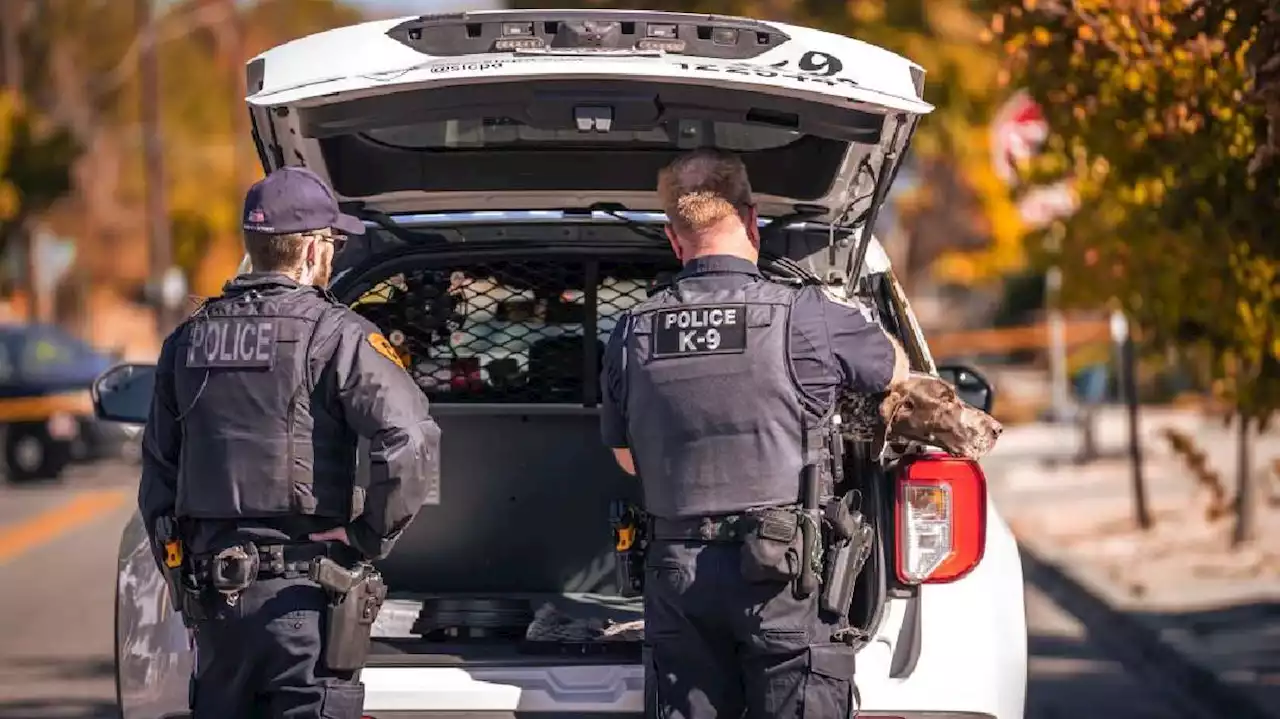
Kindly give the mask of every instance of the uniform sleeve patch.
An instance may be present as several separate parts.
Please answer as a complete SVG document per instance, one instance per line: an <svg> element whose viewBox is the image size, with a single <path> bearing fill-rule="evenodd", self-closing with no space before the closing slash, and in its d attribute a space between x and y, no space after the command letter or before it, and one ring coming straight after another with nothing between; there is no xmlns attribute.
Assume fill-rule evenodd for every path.
<svg viewBox="0 0 1280 719"><path fill-rule="evenodd" d="M270 369L274 363L278 338L278 328L274 321L247 317L210 319L193 323L190 330L185 366L195 368Z"/></svg>
<svg viewBox="0 0 1280 719"><path fill-rule="evenodd" d="M731 305L700 306L658 311L654 317L652 357L656 359L660 358L743 353L747 346L747 308L745 304Z"/></svg>
<svg viewBox="0 0 1280 719"><path fill-rule="evenodd" d="M404 369L405 365L401 358L389 341L384 335L378 332L374 332L368 335L367 340L372 348L379 354L390 360L398 366Z"/></svg>

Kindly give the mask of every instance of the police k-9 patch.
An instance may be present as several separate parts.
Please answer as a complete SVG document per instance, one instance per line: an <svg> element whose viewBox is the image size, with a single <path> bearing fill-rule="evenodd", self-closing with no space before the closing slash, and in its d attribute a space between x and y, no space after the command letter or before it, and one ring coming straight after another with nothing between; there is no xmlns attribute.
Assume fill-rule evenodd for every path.
<svg viewBox="0 0 1280 719"><path fill-rule="evenodd" d="M652 357L656 358L743 353L747 346L747 321L745 304L692 307L658 311L654 317Z"/></svg>
<svg viewBox="0 0 1280 719"><path fill-rule="evenodd" d="M187 349L186 366L196 368L232 368L237 369L260 368L268 369L273 366L277 347L277 324L273 321L250 317L208 319L192 324L189 334L189 345Z"/></svg>

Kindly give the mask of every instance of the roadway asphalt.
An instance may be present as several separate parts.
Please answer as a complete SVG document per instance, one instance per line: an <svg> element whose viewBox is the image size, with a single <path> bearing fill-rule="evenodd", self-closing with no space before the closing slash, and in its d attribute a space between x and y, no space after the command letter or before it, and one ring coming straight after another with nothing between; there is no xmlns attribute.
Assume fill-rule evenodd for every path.
<svg viewBox="0 0 1280 719"><path fill-rule="evenodd" d="M60 482L33 486L0 486L0 719L107 719L115 716L112 649L114 572L119 532L132 512L138 469L118 463L78 467ZM1108 656L1090 637L1090 630L1036 587L1034 572L1028 572L1027 598L1031 657L1027 719L1072 719L1083 716L1124 716L1130 719L1173 719L1182 716L1176 701L1156 694L1160 682L1142 678Z"/></svg>

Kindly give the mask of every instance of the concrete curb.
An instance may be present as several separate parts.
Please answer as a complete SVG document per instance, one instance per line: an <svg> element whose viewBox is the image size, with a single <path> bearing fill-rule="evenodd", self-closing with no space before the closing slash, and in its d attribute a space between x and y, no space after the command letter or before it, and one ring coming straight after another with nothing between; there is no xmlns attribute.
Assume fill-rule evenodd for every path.
<svg viewBox="0 0 1280 719"><path fill-rule="evenodd" d="M1139 618L1115 606L1106 599L1108 591L1099 585L1102 580L1082 571L1069 569L1070 564L1051 550L1020 539L1019 546L1027 579L1091 629L1091 637L1142 678L1160 682L1181 700L1180 707L1193 716L1226 717L1233 719L1280 719L1280 707L1271 708L1219 677L1217 673L1198 658L1179 650L1163 639L1157 630Z"/></svg>

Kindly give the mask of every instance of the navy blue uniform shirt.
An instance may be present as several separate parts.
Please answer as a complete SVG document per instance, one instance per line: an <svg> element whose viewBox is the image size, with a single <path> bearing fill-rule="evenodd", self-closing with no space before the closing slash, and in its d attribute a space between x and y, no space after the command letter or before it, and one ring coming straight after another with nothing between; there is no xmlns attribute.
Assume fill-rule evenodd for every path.
<svg viewBox="0 0 1280 719"><path fill-rule="evenodd" d="M790 334L790 360L801 389L814 407L830 408L841 388L870 393L885 391L892 377L895 357L894 348L880 326L868 320L858 309L832 301L818 287L808 286L800 291L792 310ZM619 321L613 329L604 353L601 381L601 430L604 443L611 448L628 447L625 411L625 378L623 373L624 329L627 323ZM713 255L690 260L676 278L710 274L739 275L744 284L762 276L757 266L747 260L733 256Z"/></svg>

